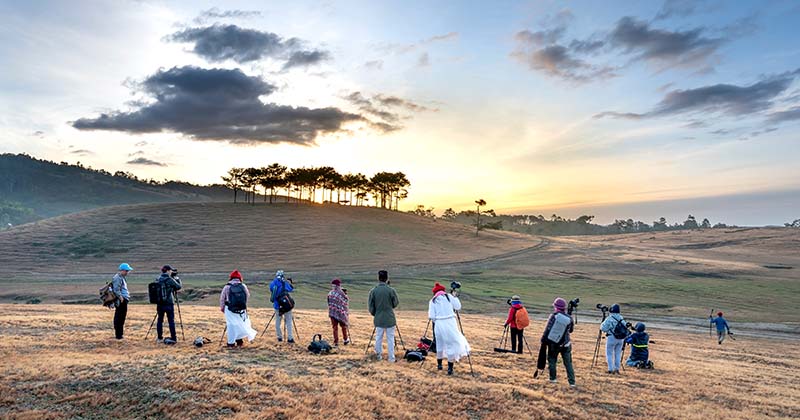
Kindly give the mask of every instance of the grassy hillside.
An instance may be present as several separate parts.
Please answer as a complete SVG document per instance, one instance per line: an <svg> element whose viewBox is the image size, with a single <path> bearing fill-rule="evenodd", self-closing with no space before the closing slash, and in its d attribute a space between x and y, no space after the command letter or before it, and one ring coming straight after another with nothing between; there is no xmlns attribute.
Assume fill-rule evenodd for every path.
<svg viewBox="0 0 800 420"><path fill-rule="evenodd" d="M206 187L176 182L171 182L164 184L154 184L119 174L115 176L108 172L88 169L81 166L38 160L26 155L0 154L0 213L2 213L3 202L14 203L29 209L39 218L49 217L104 206L138 203L189 201L197 202L224 201L231 199L233 192L223 187ZM25 218L15 217L10 220L13 225L30 221ZM15 212L9 215L16 216Z"/></svg>
<svg viewBox="0 0 800 420"><path fill-rule="evenodd" d="M602 365L591 368L597 325L579 324L573 336L577 390L567 388L563 367L559 365L559 384L533 378L534 362L532 356L492 353L500 338L502 317L462 315L465 334L472 346L475 377L470 376L467 359L458 365L454 378L435 371L435 359L424 364L374 362L363 353L371 331L371 320L364 311L352 315L354 346L342 347L337 354L315 357L304 350L312 334L319 332L331 339L325 311L298 311L299 344L277 344L272 336L259 337L253 345L234 351L217 346L225 322L216 308L196 306L183 307L187 341L202 334L215 342L198 350L185 341L171 348L142 340L153 316L152 306L133 305L130 312L125 341L115 342L111 326L112 313L98 306L60 306L48 307L0 305L0 354L8 363L0 364L0 418L247 418L415 419L428 418L459 419L539 418L546 419L650 418L667 419L743 419L796 418L800 412L800 349L794 341L741 339L719 346L708 335L652 329L651 357L657 369L649 372L630 368L618 376L607 376ZM424 332L425 313L399 312L399 326L407 347ZM251 317L260 334L269 316L266 310L252 310ZM537 319L526 332L530 346L535 346L543 324Z"/></svg>

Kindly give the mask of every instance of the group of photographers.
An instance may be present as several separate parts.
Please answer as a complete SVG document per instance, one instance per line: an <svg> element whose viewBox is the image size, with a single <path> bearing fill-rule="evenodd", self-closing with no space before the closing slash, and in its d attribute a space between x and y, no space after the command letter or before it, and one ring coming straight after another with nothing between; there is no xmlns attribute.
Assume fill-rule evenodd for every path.
<svg viewBox="0 0 800 420"><path fill-rule="evenodd" d="M449 293L437 281L432 290L433 296L429 302L428 317L433 326L438 371L443 369L443 358L448 360L448 375L453 375L455 363L470 353L470 346L456 322L461 306L457 290L461 283L453 282ZM618 303L609 307L598 304L597 308L604 312L597 346L604 333L606 337L606 358L609 374L619 374L625 345L631 345L631 353L625 365L642 368L652 368L648 347L650 340L644 323L639 322L633 327L623 318ZM570 333L574 330L573 311L578 306L579 298L569 302L559 297L553 301L553 311L548 318L540 340L542 344L536 371L543 370L545 358L549 367L550 382L557 382L557 360L560 355L566 371L569 385L575 388L575 376L572 362ZM374 351L377 359L381 361L383 354L383 337L386 336L387 360L395 363L395 335L397 331L397 321L394 311L399 304L397 291L389 285L388 272L382 269L378 274L378 284L369 292L368 307L373 319L375 339ZM241 273L235 269L220 294L220 310L225 316L228 347L238 347L244 345L244 338L251 342L257 335L247 314L247 304L250 294ZM150 301L156 304L156 323L157 343L175 344L177 340L175 322L176 293L183 287L177 270L169 265L163 265L160 276L149 286ZM269 285L270 300L273 305L277 342L283 342L282 324L285 329L287 343L294 343L293 300L290 294L295 290L292 280L279 270ZM349 298L339 279L334 278L327 299L335 346L339 346L339 328L344 345L350 344L349 329ZM127 307L130 300L126 277L134 268L123 262L109 286L116 297L114 320L115 337L119 340L123 339ZM511 329L512 353L523 353L524 330L531 322L518 294L507 300L510 308L504 327ZM723 341L726 333L731 334L728 325L721 312L709 321L717 327L719 344ZM169 329L169 338L163 338L163 320L166 315Z"/></svg>

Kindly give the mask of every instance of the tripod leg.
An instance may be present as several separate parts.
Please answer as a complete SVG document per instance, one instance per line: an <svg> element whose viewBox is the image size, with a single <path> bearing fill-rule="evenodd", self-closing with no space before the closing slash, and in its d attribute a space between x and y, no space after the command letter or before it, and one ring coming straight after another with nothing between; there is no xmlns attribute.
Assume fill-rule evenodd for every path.
<svg viewBox="0 0 800 420"><path fill-rule="evenodd" d="M219 346L221 347L223 343L223 342L227 341L225 339L225 334L227 330L227 322L223 331Z"/></svg>
<svg viewBox="0 0 800 420"><path fill-rule="evenodd" d="M272 314L272 315L261 334L262 336L263 337L266 333L268 328L275 316L274 310Z"/></svg>
<svg viewBox="0 0 800 420"><path fill-rule="evenodd" d="M523 340L528 350L530 355L533 357L534 357L531 349L527 341L527 339L523 334Z"/></svg>
<svg viewBox="0 0 800 420"><path fill-rule="evenodd" d="M621 367L623 371L625 371L625 367L624 356L626 347L626 343L624 341L623 343L623 347L622 352L620 358L620 367Z"/></svg>
<svg viewBox="0 0 800 420"><path fill-rule="evenodd" d="M293 334L295 335L296 341L300 341L299 333L297 328L296 325L294 314L293 313L292 320L292 324L294 328Z"/></svg>
<svg viewBox="0 0 800 420"><path fill-rule="evenodd" d="M376 331L376 327L373 327L373 330L365 350L364 354L366 355L368 352L370 346L374 337Z"/></svg>
<svg viewBox="0 0 800 420"><path fill-rule="evenodd" d="M406 348L404 344L402 336L400 332L399 325L396 325L395 327L402 346L404 351ZM395 345L396 347L396 343L395 341Z"/></svg>
<svg viewBox="0 0 800 420"><path fill-rule="evenodd" d="M179 320L181 328L182 340L185 341L184 326L183 327L182 316L180 306L178 298L177 292L175 292L175 299L179 315Z"/></svg>
<svg viewBox="0 0 800 420"><path fill-rule="evenodd" d="M458 311L455 311L460 331L461 331L462 335L464 335L462 321L461 323L460 314ZM470 367L471 374L473 377L475 376L472 363L471 360L471 356L468 352L467 356Z"/></svg>
<svg viewBox="0 0 800 420"><path fill-rule="evenodd" d="M149 335L149 333L152 329L157 317L157 314L155 314L153 319L144 339L146 341Z"/></svg>
<svg viewBox="0 0 800 420"><path fill-rule="evenodd" d="M594 368L596 361L598 357L600 347L600 343L602 338L602 331L599 331L594 352L592 363L592 368Z"/></svg>

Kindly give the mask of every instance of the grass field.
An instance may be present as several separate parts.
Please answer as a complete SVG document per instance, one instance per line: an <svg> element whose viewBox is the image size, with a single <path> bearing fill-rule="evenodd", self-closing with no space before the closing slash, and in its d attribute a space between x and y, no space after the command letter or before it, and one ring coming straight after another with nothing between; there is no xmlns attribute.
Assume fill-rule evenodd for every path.
<svg viewBox="0 0 800 420"><path fill-rule="evenodd" d="M363 354L371 329L371 321L363 311L352 315L355 344L328 356L312 356L303 349L314 332L331 338L325 312L306 310L297 312L300 345L277 344L269 335L238 351L217 347L224 321L217 309L209 306L183 306L187 340L203 334L216 342L199 349L183 342L172 348L142 340L153 315L152 306L132 305L125 341L115 342L111 325L112 312L97 306L0 305L0 417L12 419L35 418L217 418L386 418L417 419L437 410L443 419L552 418L590 419L620 417L674 419L730 419L797 418L800 414L800 350L793 341L739 338L719 346L707 334L685 333L657 329L650 331L655 343L650 346L656 369L652 371L627 370L619 377L607 377L602 366L590 369L597 325L579 324L573 338L578 389L570 390L566 385L563 370L559 367L559 385L533 379L533 357L494 353L490 350L498 344L503 318L472 314L462 315L465 332L474 350L472 358L476 376L471 378L466 360L457 366L455 378L435 371L435 362L428 361L422 368L417 364L376 362ZM425 326L425 313L402 311L398 322L407 347L421 335ZM259 333L268 319L268 311L253 309L251 315ZM535 346L542 327L539 319L525 332L531 345Z"/></svg>

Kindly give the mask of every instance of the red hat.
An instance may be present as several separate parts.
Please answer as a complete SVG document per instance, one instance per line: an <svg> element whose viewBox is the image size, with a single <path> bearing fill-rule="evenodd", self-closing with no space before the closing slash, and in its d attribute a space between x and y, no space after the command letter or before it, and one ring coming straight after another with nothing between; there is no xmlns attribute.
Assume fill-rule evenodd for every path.
<svg viewBox="0 0 800 420"><path fill-rule="evenodd" d="M332 280L331 284L339 286L341 285L341 280L338 278L336 278Z"/></svg>
<svg viewBox="0 0 800 420"><path fill-rule="evenodd" d="M719 317L723 316L723 311L722 313L721 311L717 313L717 316L721 316Z"/></svg>
<svg viewBox="0 0 800 420"><path fill-rule="evenodd" d="M230 279L234 279L235 278L241 280L242 280L242 276L240 272L238 270L234 270L230 275Z"/></svg>
<svg viewBox="0 0 800 420"><path fill-rule="evenodd" d="M435 294L441 291L442 292L446 291L446 288L440 284L441 283L436 282L432 290L433 294Z"/></svg>

